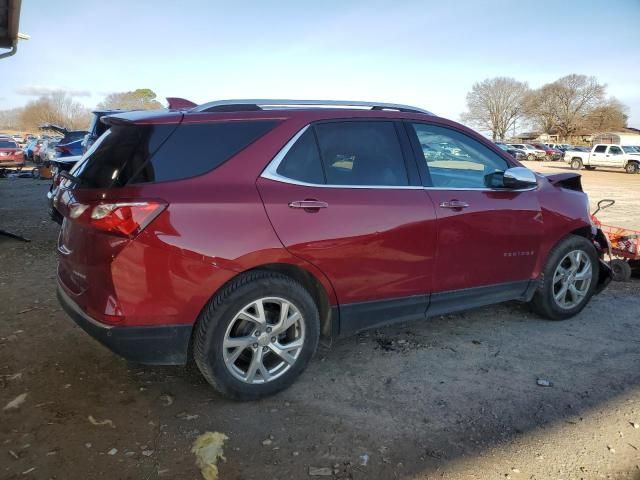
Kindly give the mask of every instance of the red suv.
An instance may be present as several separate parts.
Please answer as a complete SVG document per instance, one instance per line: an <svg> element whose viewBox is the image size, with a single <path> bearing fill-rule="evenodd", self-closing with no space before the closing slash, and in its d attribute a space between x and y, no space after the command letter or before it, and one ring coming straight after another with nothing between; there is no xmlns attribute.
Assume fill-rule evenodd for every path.
<svg viewBox="0 0 640 480"><path fill-rule="evenodd" d="M64 179L55 199L64 220L59 238L58 297L64 308L85 331L128 360L150 364L186 364L192 357L207 380L220 392L236 399L253 399L279 391L293 382L313 356L319 342L391 322L415 320L508 300L527 302L542 316L557 321L575 316L610 279L610 269L600 260L606 241L590 220L587 197L581 190L579 174L567 173L545 176L533 173L485 138L461 125L413 107L390 104L269 100L214 102L186 109L121 113L102 118L110 127Z"/></svg>

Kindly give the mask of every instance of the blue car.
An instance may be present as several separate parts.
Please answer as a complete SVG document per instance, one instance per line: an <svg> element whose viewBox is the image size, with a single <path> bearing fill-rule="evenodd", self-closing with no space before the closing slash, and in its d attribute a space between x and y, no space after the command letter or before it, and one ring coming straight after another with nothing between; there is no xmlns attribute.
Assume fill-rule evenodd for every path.
<svg viewBox="0 0 640 480"><path fill-rule="evenodd" d="M85 130L69 130L63 127L51 124L45 124L38 127L42 130L53 130L63 135L63 137L56 146L56 158L61 158L80 155L83 153L82 141L88 132Z"/></svg>
<svg viewBox="0 0 640 480"><path fill-rule="evenodd" d="M23 149L24 156L26 160L33 161L34 159L34 148L42 143L42 139L37 139L33 138L28 140Z"/></svg>

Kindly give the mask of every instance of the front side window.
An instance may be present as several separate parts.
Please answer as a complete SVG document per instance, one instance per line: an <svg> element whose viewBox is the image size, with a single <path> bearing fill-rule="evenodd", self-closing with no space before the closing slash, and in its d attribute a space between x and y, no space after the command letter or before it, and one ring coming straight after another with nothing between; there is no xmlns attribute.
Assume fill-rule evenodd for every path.
<svg viewBox="0 0 640 480"><path fill-rule="evenodd" d="M478 141L458 131L444 127L429 124L416 123L412 125L418 139L427 168L431 177L432 186L443 188L484 188L498 186L500 176L509 166L508 162L496 153Z"/></svg>
<svg viewBox="0 0 640 480"><path fill-rule="evenodd" d="M619 155L623 154L622 150L618 147L616 146L612 146L610 147L609 148L609 153L612 155Z"/></svg>
<svg viewBox="0 0 640 480"><path fill-rule="evenodd" d="M595 148L594 153L603 153L606 151L607 147L606 145L600 145Z"/></svg>
<svg viewBox="0 0 640 480"><path fill-rule="evenodd" d="M394 186L407 186L409 182L403 155L394 123L385 121L348 121L317 124L315 128L327 185Z"/></svg>

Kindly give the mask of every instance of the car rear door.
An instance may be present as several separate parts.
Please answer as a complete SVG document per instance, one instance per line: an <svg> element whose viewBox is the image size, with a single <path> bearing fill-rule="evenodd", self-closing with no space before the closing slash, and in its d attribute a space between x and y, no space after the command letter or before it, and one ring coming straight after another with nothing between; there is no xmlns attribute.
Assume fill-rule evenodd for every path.
<svg viewBox="0 0 640 480"><path fill-rule="evenodd" d="M515 298L524 293L533 274L543 233L542 216L536 189L516 190L498 188L501 183L501 173L514 164L471 133L445 124L408 121L407 126L424 179L425 188L435 207L438 229L437 253L429 314L466 308L474 305ZM434 158L431 147L436 144L441 146L441 153Z"/></svg>
<svg viewBox="0 0 640 480"><path fill-rule="evenodd" d="M354 120L321 122L306 127L293 138L274 159L257 182L267 213L282 243L293 254L313 264L325 273L332 283L340 305L341 333L348 333L393 320L423 318L432 281L436 240L434 208L421 185L406 133L401 123L391 121Z"/></svg>

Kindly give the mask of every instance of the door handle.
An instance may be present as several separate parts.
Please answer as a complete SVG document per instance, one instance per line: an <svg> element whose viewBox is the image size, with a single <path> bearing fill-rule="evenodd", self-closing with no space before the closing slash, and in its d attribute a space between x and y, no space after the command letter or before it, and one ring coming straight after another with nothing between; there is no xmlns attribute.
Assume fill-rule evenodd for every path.
<svg viewBox="0 0 640 480"><path fill-rule="evenodd" d="M330 205L326 202L315 200L302 200L300 201L293 201L288 204L289 208L303 209L306 211L317 211L322 208L326 208Z"/></svg>
<svg viewBox="0 0 640 480"><path fill-rule="evenodd" d="M442 208L447 208L456 210L460 210L469 207L469 204L465 202L457 200L449 200L451 201L447 201L441 202L439 206Z"/></svg>

